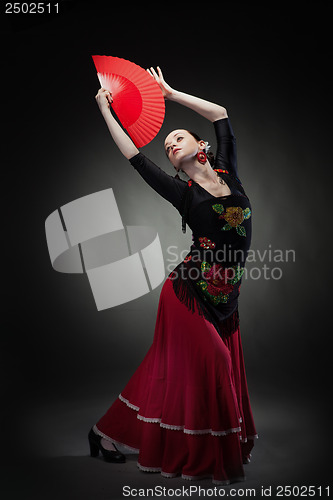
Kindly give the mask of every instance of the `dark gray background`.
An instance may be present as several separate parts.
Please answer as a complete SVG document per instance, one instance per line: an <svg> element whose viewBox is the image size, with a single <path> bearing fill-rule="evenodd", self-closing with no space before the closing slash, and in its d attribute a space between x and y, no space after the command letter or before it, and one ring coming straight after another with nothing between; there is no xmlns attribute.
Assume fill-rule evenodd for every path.
<svg viewBox="0 0 333 500"><path fill-rule="evenodd" d="M2 338L4 358L4 439L8 436L9 469L7 494L31 493L32 497L51 498L50 483L57 498L113 498L121 495L121 479L93 493L94 480L100 485L111 472L109 463L104 475L96 467L104 463L87 458L86 433L113 401L144 356L152 341L160 289L114 309L97 312L86 276L58 274L51 268L43 226L48 215L62 204L112 186L125 225L151 225L158 230L166 260L168 246L177 245L179 252L190 245L190 234L182 235L180 218L174 208L152 191L118 152L109 135L94 99L99 86L91 54L112 55L128 59L143 67L160 65L167 81L173 87L226 106L237 138L239 173L253 206L253 250L295 250L296 262L264 264L284 270L282 280L247 280L243 283L240 304L241 327L250 394L260 437L249 477L256 484L329 484L328 465L330 442L329 397L331 393L330 348L331 201L329 188L331 183L330 68L330 48L327 33L328 8L319 7L291 11L284 6L241 5L152 4L152 8L112 5L101 2L62 2L62 13L44 20L23 16L3 18L3 96L8 108L3 175L5 253L3 290L6 318ZM173 169L164 156L163 140L175 128L190 128L215 145L212 124L177 104L166 102L166 118L156 139L141 150L172 175ZM129 461L127 483L147 476L135 470L135 461ZM60 457L76 457L76 462L49 462ZM58 479L50 482L41 476L51 477L56 469ZM165 484L161 478L154 476L151 484ZM11 468L20 456L21 469Z"/></svg>

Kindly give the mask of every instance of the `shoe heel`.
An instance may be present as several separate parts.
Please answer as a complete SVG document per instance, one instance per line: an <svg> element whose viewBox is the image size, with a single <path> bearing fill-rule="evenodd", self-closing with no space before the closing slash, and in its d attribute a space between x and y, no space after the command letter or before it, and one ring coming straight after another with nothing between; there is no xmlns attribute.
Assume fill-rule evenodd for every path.
<svg viewBox="0 0 333 500"><path fill-rule="evenodd" d="M99 454L99 448L97 444L93 442L89 439L90 452L90 456L93 457L97 457Z"/></svg>

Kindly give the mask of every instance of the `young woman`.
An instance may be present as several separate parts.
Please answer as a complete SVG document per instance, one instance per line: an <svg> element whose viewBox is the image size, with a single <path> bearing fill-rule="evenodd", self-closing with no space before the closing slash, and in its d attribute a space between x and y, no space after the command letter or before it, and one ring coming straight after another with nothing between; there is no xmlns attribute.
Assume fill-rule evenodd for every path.
<svg viewBox="0 0 333 500"><path fill-rule="evenodd" d="M174 130L166 137L164 145L167 156L177 171L183 170L191 180L187 182L167 174L140 152L110 113L111 93L101 88L96 96L97 103L113 138L120 150L148 184L178 210L182 218L183 232L187 223L193 233L193 243L187 256L167 278L161 292L153 343L141 364L115 402L89 433L91 455L96 456L101 452L106 460L113 462L125 462L125 456L117 450L115 443L123 444L139 452L138 467L144 471L160 472L165 478L180 475L187 480L210 476L219 485L244 478L243 464L248 462L256 433L249 400L239 328L238 311L238 299L240 285L251 237L251 206L237 174L235 138L225 108L173 89L165 82L161 69L148 71L158 83L165 98L188 107L213 122L217 140L217 152L215 158L207 154L207 143L192 132L181 129Z"/></svg>

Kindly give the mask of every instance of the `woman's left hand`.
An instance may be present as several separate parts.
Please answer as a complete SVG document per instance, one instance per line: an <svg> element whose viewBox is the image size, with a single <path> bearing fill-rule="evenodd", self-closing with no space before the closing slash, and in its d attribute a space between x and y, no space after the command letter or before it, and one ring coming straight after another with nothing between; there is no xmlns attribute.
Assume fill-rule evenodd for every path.
<svg viewBox="0 0 333 500"><path fill-rule="evenodd" d="M149 70L148 68L147 71L156 81L160 87L162 92L165 99L170 99L172 94L173 94L174 90L165 82L161 69L157 66L157 74L153 67L152 66Z"/></svg>

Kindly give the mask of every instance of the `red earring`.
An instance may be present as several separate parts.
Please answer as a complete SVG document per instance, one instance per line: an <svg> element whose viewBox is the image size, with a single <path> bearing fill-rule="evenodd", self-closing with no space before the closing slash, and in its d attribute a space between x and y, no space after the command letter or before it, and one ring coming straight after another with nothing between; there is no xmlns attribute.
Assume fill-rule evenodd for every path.
<svg viewBox="0 0 333 500"><path fill-rule="evenodd" d="M201 164L205 164L207 160L207 156L205 152L201 151L197 153L197 159Z"/></svg>

